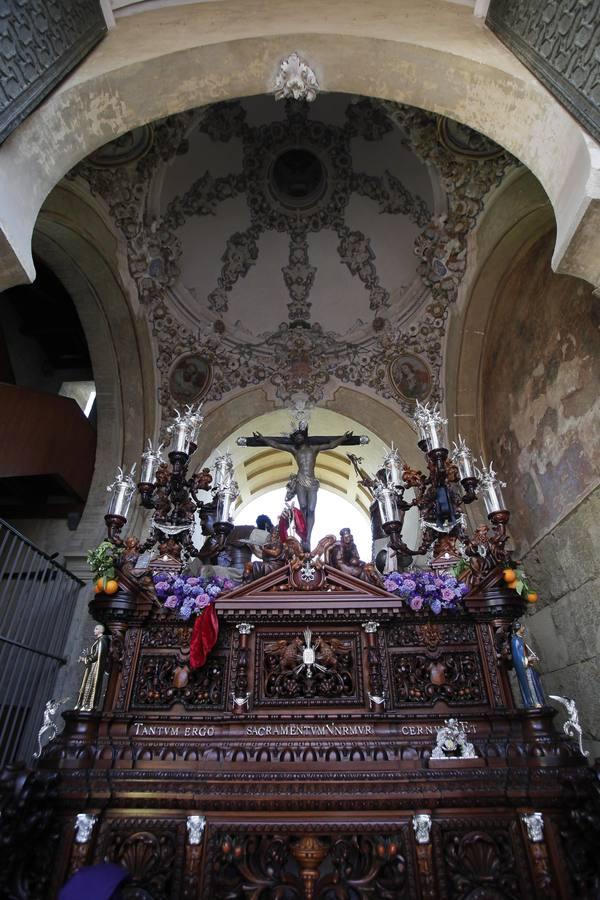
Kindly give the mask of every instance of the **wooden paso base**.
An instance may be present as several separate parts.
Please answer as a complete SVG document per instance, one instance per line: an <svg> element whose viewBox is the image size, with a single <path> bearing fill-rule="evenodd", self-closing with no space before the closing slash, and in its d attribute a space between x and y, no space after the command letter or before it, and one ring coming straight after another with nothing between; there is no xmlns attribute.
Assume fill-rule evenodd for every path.
<svg viewBox="0 0 600 900"><path fill-rule="evenodd" d="M574 745L553 729L553 709L520 710L514 707L505 663L510 622L521 612L513 593L493 584L468 600L466 612L435 617L413 613L386 592L329 570L318 592L290 591L285 573L274 573L219 600L220 638L203 669L191 674L185 662L191 627L154 608L143 591L115 601L93 602L92 611L114 634L114 660L103 713L65 713L66 730L47 750L41 766L60 771L61 835L53 889L80 866L107 859L123 863L133 875L132 895L160 898L277 898L281 900L358 898L514 898L587 896L581 843L569 814L586 802L594 778ZM476 758L432 759L438 729L451 716L461 722ZM74 830L77 813L95 817L88 834ZM302 647L313 646L316 666L305 666Z"/></svg>

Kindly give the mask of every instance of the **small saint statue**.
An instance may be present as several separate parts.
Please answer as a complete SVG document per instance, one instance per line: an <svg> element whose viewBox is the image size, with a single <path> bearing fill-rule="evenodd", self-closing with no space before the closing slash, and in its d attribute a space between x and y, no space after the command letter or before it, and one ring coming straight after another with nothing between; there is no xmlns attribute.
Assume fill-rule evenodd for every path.
<svg viewBox="0 0 600 900"><path fill-rule="evenodd" d="M110 638L105 633L104 625L99 624L94 627L95 640L90 649L83 652L78 661L84 663L85 669L75 709L83 711L93 711L98 706L101 696L104 674L107 673L108 653Z"/></svg>
<svg viewBox="0 0 600 900"><path fill-rule="evenodd" d="M371 584L382 585L382 580L374 564L364 562L360 560L358 551L351 530L343 527L340 532L340 540L332 544L326 551L326 561L333 567L345 573Z"/></svg>
<svg viewBox="0 0 600 900"><path fill-rule="evenodd" d="M525 626L518 622L513 627L513 631L511 639L511 650L513 663L524 705L527 708L538 708L546 705L540 678L536 665L539 661L538 657L525 641Z"/></svg>
<svg viewBox="0 0 600 900"><path fill-rule="evenodd" d="M309 436L307 423L301 420L297 429L286 437L279 438L264 436L256 431L252 437L240 437L237 441L239 446L260 447L266 446L291 453L296 461L299 470L288 480L286 500L291 500L295 494L306 524L306 532L303 538L303 549L309 552L312 530L314 525L317 496L320 484L315 475L316 458L319 452L333 449L340 446L350 446L369 443L368 436L355 436L351 431L339 436Z"/></svg>

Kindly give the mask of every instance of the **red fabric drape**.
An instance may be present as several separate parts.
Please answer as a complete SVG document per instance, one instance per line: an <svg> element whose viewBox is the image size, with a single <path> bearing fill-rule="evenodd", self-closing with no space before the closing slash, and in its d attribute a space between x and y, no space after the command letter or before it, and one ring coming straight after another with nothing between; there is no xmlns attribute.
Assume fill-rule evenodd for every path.
<svg viewBox="0 0 600 900"><path fill-rule="evenodd" d="M206 661L208 655L217 641L219 629L217 615L213 604L209 604L198 616L195 622L190 643L190 665L193 670L202 667Z"/></svg>
<svg viewBox="0 0 600 900"><path fill-rule="evenodd" d="M299 508L294 507L293 510L295 530L303 541L306 537L307 531L307 527L306 522L304 516L302 512Z"/></svg>

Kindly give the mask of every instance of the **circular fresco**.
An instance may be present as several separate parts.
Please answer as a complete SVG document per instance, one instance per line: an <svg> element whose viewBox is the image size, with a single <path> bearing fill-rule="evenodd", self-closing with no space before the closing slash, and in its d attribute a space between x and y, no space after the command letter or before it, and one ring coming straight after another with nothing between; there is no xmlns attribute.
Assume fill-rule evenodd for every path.
<svg viewBox="0 0 600 900"><path fill-rule="evenodd" d="M195 353L189 353L179 358L172 368L169 379L169 388L172 400L181 404L190 404L203 398L209 390L212 380L212 366L201 356Z"/></svg>
<svg viewBox="0 0 600 900"><path fill-rule="evenodd" d="M403 399L412 402L423 402L429 397L432 387L432 379L431 372L422 359L412 354L401 354L392 361L389 368L389 376L392 387Z"/></svg>

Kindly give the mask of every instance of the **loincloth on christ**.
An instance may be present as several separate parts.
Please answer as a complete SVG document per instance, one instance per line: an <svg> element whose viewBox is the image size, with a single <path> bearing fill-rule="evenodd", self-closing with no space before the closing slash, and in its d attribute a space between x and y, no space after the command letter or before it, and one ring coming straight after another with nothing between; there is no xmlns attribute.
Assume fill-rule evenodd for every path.
<svg viewBox="0 0 600 900"><path fill-rule="evenodd" d="M313 489L318 490L320 486L320 482L316 477L305 474L306 473L297 472L291 476L288 480L286 488L288 497L290 498L297 494L297 489L300 487L305 488L309 490Z"/></svg>

